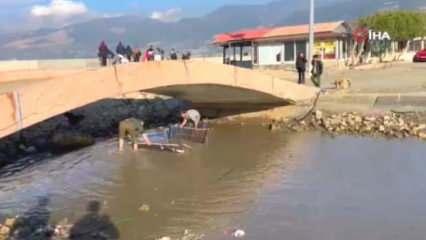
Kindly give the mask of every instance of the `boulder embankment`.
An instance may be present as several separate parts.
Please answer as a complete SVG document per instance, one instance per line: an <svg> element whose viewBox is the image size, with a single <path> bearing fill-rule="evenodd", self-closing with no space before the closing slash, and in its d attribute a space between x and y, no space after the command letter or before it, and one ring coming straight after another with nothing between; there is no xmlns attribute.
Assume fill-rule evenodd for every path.
<svg viewBox="0 0 426 240"><path fill-rule="evenodd" d="M301 119L284 120L272 122L269 126L270 130L287 129L298 132L304 131L317 130L333 135L346 135L367 136L393 138L407 138L411 137L426 140L426 113L410 112L402 113L390 112L368 113L344 112L336 113L317 110L308 114Z"/></svg>
<svg viewBox="0 0 426 240"><path fill-rule="evenodd" d="M0 140L0 167L6 164L28 155L43 152L58 152L60 153L92 145L96 142L96 139L116 136L117 132L118 124L121 120L131 117L135 117L144 120L148 127L154 127L178 121L179 111L187 105L187 103L176 99L172 99L154 98L155 99L109 99L100 101L47 120Z"/></svg>

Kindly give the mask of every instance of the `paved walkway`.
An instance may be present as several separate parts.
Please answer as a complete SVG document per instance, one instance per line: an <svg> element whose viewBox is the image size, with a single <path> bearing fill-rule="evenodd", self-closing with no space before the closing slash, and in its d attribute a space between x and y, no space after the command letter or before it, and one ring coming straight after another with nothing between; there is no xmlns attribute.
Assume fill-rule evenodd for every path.
<svg viewBox="0 0 426 240"><path fill-rule="evenodd" d="M335 80L344 77L350 79L352 83L352 87L344 91L329 91L329 93L323 96L320 103L320 107L331 110L346 111L352 108L359 111L391 110L400 111L426 111L426 64L400 63L391 66L379 69L361 70L349 70L329 73L325 76L324 87L332 87Z"/></svg>
<svg viewBox="0 0 426 240"><path fill-rule="evenodd" d="M372 111L394 110L399 111L426 111L426 63L398 63L387 67L378 69L360 70L340 70L327 68L323 78L323 86L327 91L322 95L318 106L323 109L333 111L357 111L361 112ZM344 78L351 79L352 87L347 90L334 90L334 80ZM297 82L297 73L286 71L275 71L271 70L266 72L276 76L282 77ZM307 85L313 85L309 80Z"/></svg>

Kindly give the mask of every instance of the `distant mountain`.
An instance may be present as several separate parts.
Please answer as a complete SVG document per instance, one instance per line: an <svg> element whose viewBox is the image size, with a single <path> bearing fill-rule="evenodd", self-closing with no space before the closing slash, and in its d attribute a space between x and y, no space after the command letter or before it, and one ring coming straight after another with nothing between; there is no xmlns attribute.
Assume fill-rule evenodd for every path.
<svg viewBox="0 0 426 240"><path fill-rule="evenodd" d="M361 16L365 16L373 14L378 11L391 10L413 10L426 9L426 0L351 0L341 1L329 5L321 6L316 9L316 21L321 22L340 20L355 20ZM306 20L309 16L309 12L305 9L304 10L296 11L291 14L280 21L280 23L295 24L306 22Z"/></svg>
<svg viewBox="0 0 426 240"><path fill-rule="evenodd" d="M209 44L213 36L218 33L253 27L293 24L299 24L308 22L308 1L292 0L279 0L268 4L260 5L232 5L224 6L201 18L188 18L175 22L167 23L138 16L125 16L110 18L101 18L57 29L42 29L30 32L9 34L0 32L0 45L1 59L30 59L63 58L95 57L98 44L102 40L106 40L112 50L119 40L136 47L145 48L149 43L168 49L173 47L182 50L192 50L199 53L212 52L212 48ZM389 9L413 9L426 8L426 0L317 0L316 13L317 22L340 20L352 20L362 16L370 14L378 10Z"/></svg>

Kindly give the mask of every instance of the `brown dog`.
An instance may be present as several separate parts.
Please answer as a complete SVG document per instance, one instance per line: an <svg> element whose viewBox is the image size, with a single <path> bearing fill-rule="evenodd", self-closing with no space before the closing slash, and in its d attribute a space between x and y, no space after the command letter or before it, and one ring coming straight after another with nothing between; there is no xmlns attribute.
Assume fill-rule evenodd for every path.
<svg viewBox="0 0 426 240"><path fill-rule="evenodd" d="M347 89L351 87L351 81L349 79L343 78L342 79L336 80L334 84L335 84L336 89Z"/></svg>

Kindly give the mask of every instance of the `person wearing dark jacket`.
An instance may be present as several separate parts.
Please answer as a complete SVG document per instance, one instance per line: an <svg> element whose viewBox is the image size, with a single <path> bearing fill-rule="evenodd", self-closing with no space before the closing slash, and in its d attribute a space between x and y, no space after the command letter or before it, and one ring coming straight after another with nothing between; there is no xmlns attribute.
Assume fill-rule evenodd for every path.
<svg viewBox="0 0 426 240"><path fill-rule="evenodd" d="M133 50L129 44L125 50L125 53L126 51L125 58L126 56L128 60L131 61L132 59L133 54Z"/></svg>
<svg viewBox="0 0 426 240"><path fill-rule="evenodd" d="M323 63L319 55L314 55L312 62L312 74L311 79L313 83L316 87L320 87L321 85L321 76L323 73Z"/></svg>
<svg viewBox="0 0 426 240"><path fill-rule="evenodd" d="M111 51L109 49L105 42L106 41L102 41L99 46L98 51L98 56L101 62L101 66L106 66L107 64L107 60L110 55L113 55Z"/></svg>
<svg viewBox="0 0 426 240"><path fill-rule="evenodd" d="M178 56L174 48L172 48L170 52L170 59L173 60L178 60Z"/></svg>
<svg viewBox="0 0 426 240"><path fill-rule="evenodd" d="M122 55L124 58L126 55L126 49L122 43L121 41L120 41L117 46L116 48L116 52L118 55Z"/></svg>
<svg viewBox="0 0 426 240"><path fill-rule="evenodd" d="M133 57L133 61L136 62L140 62L142 54L140 50L141 49L135 49L135 51Z"/></svg>
<svg viewBox="0 0 426 240"><path fill-rule="evenodd" d="M298 74L298 84L305 84L305 77L306 65L307 61L305 56L304 53L299 53L299 54L296 60L296 67Z"/></svg>

